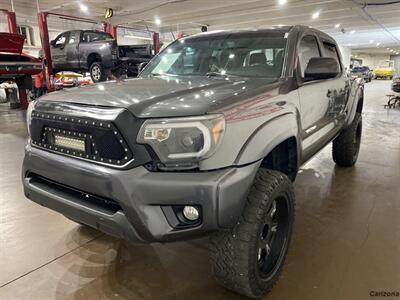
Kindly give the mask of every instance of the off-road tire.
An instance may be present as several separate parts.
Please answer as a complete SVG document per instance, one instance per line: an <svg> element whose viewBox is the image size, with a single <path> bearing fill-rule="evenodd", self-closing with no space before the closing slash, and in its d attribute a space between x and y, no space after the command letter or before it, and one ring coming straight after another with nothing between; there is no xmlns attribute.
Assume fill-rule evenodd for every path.
<svg viewBox="0 0 400 300"><path fill-rule="evenodd" d="M278 279L286 256L290 241L294 219L294 208L295 200L292 183L288 177L282 173L268 169L260 168L256 175L252 186L247 197L246 205L238 222L234 228L227 231L222 231L212 234L210 240L210 254L213 274L217 282L229 289L251 298L260 298L271 290ZM260 270L260 255L259 240L265 229L265 221L270 213L271 203L277 203L275 207L279 215L278 207L285 205L283 212L287 209L287 217L280 223L278 222L275 230L277 239L279 231L287 233L280 248L278 258L270 273L264 275ZM268 262L268 256L264 256L264 262ZM279 246L274 248L273 242L271 248L277 250ZM277 241L282 240L278 237Z"/></svg>
<svg viewBox="0 0 400 300"><path fill-rule="evenodd" d="M332 153L333 159L336 164L342 167L349 167L353 166L356 162L359 154L362 132L362 118L361 113L357 112L351 125L343 131L341 132L339 136L335 138L333 142Z"/></svg>
<svg viewBox="0 0 400 300"><path fill-rule="evenodd" d="M94 83L101 82L107 80L108 75L106 70L101 62L94 62L90 65L90 69L89 70L91 78Z"/></svg>

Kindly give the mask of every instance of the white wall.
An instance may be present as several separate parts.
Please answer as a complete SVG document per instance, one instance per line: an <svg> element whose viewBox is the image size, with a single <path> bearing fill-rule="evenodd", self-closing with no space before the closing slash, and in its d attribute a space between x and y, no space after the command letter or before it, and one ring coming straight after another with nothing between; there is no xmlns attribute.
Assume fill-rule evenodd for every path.
<svg viewBox="0 0 400 300"><path fill-rule="evenodd" d="M389 60L390 58L390 56L385 54L374 54L360 53L355 55L357 55L356 59L362 59L363 61L363 65L370 67L371 69L375 69L379 66L382 61Z"/></svg>
<svg viewBox="0 0 400 300"><path fill-rule="evenodd" d="M343 64L345 68L349 69L350 66L351 50L349 47L347 47L339 45L339 48L341 52L343 61Z"/></svg>

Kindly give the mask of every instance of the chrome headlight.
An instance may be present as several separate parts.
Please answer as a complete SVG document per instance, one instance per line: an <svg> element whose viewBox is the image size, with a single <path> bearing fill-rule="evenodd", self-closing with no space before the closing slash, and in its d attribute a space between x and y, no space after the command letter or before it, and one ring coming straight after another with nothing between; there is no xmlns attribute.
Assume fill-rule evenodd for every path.
<svg viewBox="0 0 400 300"><path fill-rule="evenodd" d="M179 118L158 119L150 120L145 121L141 128L137 138L138 143L150 145L163 163L193 162L201 160L210 156L214 153L221 141L225 130L225 118L221 115L212 115L208 116Z"/></svg>
<svg viewBox="0 0 400 300"><path fill-rule="evenodd" d="M33 116L31 116L37 102L38 101L31 101L28 106L26 113L26 116L27 128L29 136L30 136L30 128L32 117Z"/></svg>

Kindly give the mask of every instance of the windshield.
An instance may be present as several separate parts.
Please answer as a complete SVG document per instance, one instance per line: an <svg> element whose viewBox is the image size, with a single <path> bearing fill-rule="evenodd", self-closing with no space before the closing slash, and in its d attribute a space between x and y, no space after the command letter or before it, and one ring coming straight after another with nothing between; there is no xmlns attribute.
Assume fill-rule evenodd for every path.
<svg viewBox="0 0 400 300"><path fill-rule="evenodd" d="M226 34L207 35L177 40L169 46L159 55L153 59L141 75L146 76L168 75L193 76L211 76L228 75L248 77L259 77L278 78L281 76L286 45L285 31L269 31Z"/></svg>

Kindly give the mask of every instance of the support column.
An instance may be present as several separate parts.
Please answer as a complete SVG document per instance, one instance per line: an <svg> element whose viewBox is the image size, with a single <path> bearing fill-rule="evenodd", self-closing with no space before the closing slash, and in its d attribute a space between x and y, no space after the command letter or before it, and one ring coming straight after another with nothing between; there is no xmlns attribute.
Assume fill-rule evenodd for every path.
<svg viewBox="0 0 400 300"><path fill-rule="evenodd" d="M155 32L154 31L152 36L153 40L153 45L154 53L155 55L159 53L160 49L160 44L159 33Z"/></svg>
<svg viewBox="0 0 400 300"><path fill-rule="evenodd" d="M38 23L41 41L44 59L44 63L43 74L46 80L46 84L48 92L54 91L54 87L52 82L53 68L53 62L52 64L50 45L48 29L47 18L47 12L41 12L37 14L38 19Z"/></svg>
<svg viewBox="0 0 400 300"><path fill-rule="evenodd" d="M7 20L9 32L10 33L16 34L17 33L17 29L16 16L14 12L7 11L6 13L5 11L6 17L7 15Z"/></svg>

